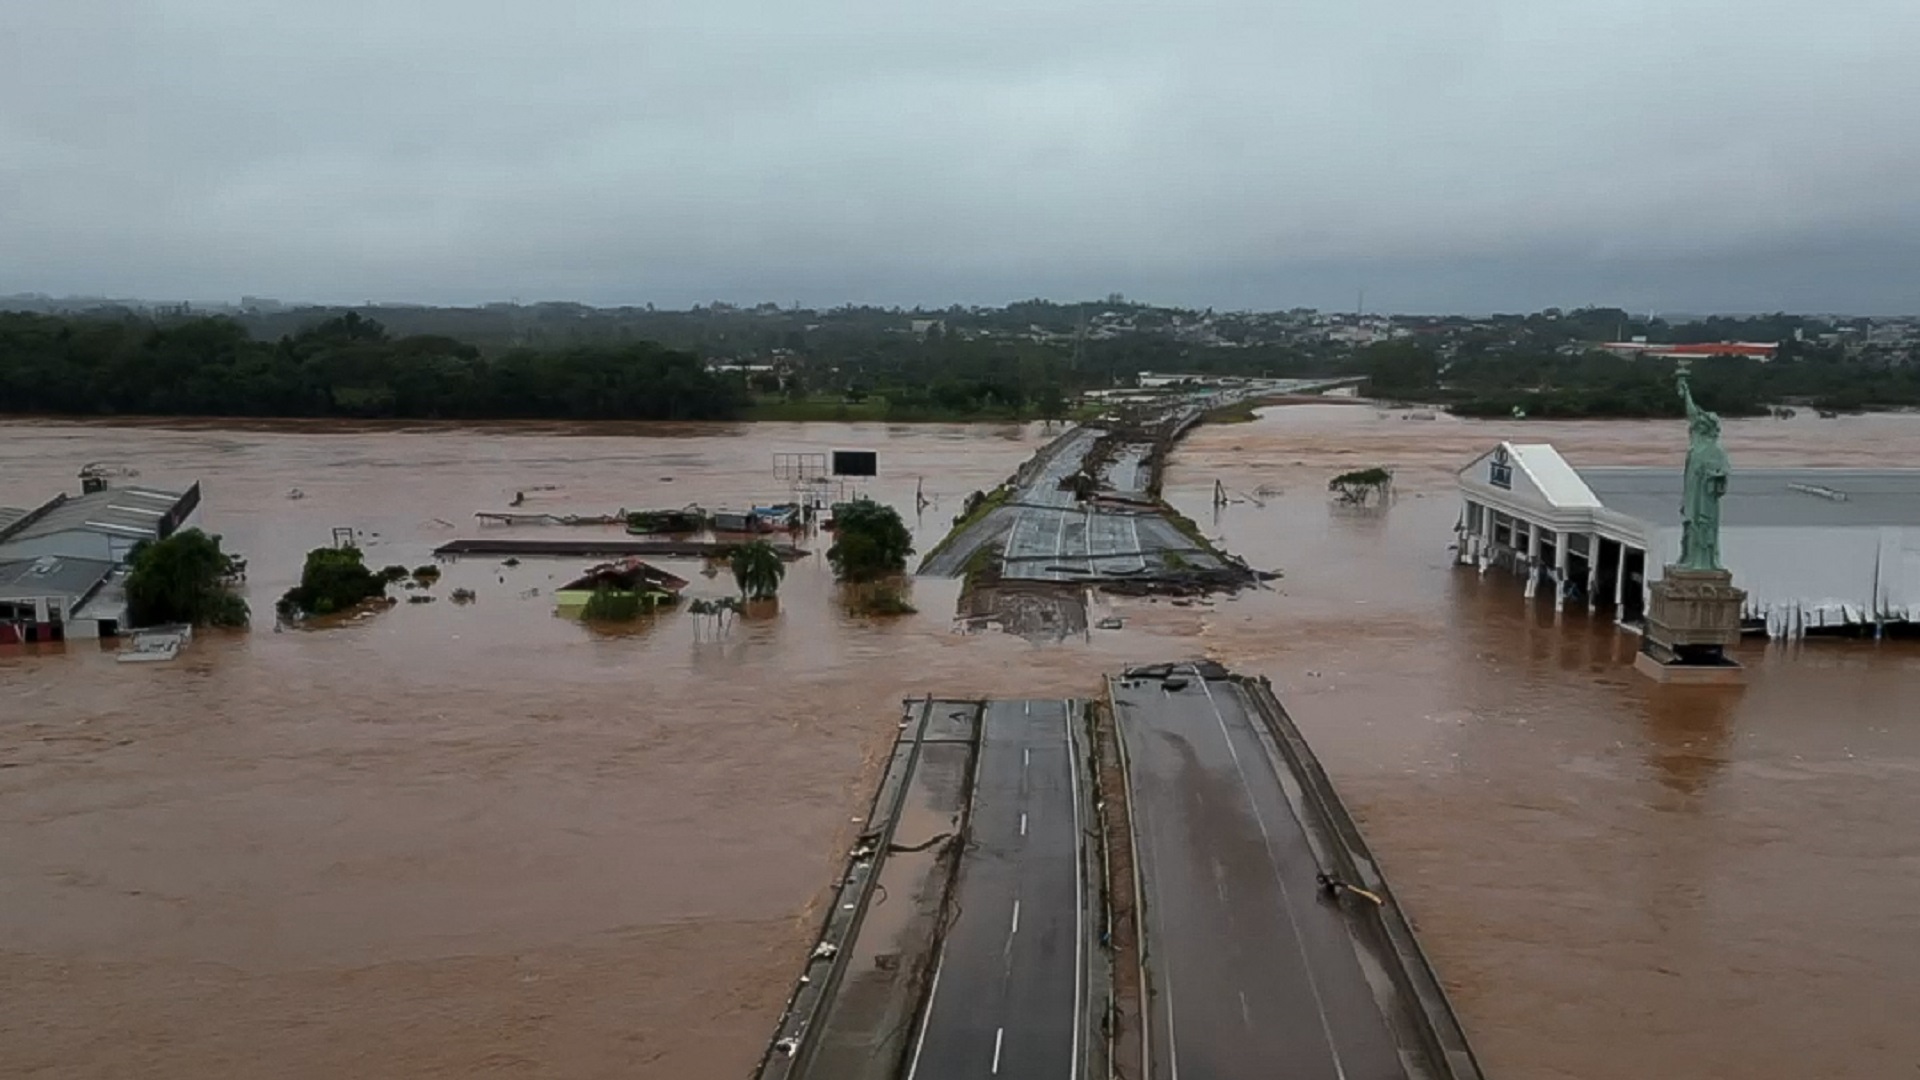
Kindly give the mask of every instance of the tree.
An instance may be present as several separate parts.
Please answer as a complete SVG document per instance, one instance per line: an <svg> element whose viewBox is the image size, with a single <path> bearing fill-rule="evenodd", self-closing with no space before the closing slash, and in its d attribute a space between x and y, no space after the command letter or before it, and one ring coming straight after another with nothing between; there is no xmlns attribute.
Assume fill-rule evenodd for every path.
<svg viewBox="0 0 1920 1080"><path fill-rule="evenodd" d="M775 598L786 571L786 566L773 546L765 540L756 540L736 548L731 557L731 569L742 596L746 601Z"/></svg>
<svg viewBox="0 0 1920 1080"><path fill-rule="evenodd" d="M1041 387L1036 396L1039 413L1044 419L1055 420L1064 416L1066 409L1065 395L1058 383L1048 382Z"/></svg>
<svg viewBox="0 0 1920 1080"><path fill-rule="evenodd" d="M1377 396L1416 396L1433 392L1437 382L1438 366L1434 353L1423 345L1409 341L1390 341L1373 344L1362 350L1360 356L1368 376L1368 393Z"/></svg>
<svg viewBox="0 0 1920 1080"><path fill-rule="evenodd" d="M130 623L136 627L167 623L240 627L248 625L250 610L243 599L228 584L238 572L239 562L221 551L221 538L191 527L159 541L141 544L134 552L125 589Z"/></svg>
<svg viewBox="0 0 1920 1080"><path fill-rule="evenodd" d="M836 539L826 555L840 580L850 582L870 581L905 570L907 556L913 553L912 537L897 511L890 506L864 499L838 504L834 508Z"/></svg>
<svg viewBox="0 0 1920 1080"><path fill-rule="evenodd" d="M1338 494L1343 502L1351 504L1364 504L1370 495L1378 494L1384 504L1390 493L1393 478L1390 470L1377 466L1365 469L1351 471L1338 475L1329 481L1328 489Z"/></svg>
<svg viewBox="0 0 1920 1080"><path fill-rule="evenodd" d="M387 578L368 569L358 547L335 547L311 549L305 560L300 585L288 591L276 605L281 616L292 618L305 614L325 615L349 609L371 598L385 595Z"/></svg>

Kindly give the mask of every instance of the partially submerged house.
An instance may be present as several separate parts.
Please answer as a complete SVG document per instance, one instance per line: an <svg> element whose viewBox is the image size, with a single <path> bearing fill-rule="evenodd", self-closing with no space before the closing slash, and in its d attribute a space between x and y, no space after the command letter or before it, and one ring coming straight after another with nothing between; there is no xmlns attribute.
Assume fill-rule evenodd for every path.
<svg viewBox="0 0 1920 1080"><path fill-rule="evenodd" d="M1881 628L1888 624L1920 624L1920 469L1796 468L1736 468L1721 504L1720 552L1735 585L1747 591L1745 619L1771 636L1798 636L1814 629ZM1553 589L1557 604L1569 599L1612 610L1618 622L1638 623L1648 604L1651 585L1680 554L1684 479L1681 467L1573 467L1549 444L1501 443L1458 472L1463 508L1456 527L1460 562L1510 568L1527 579L1529 596L1542 583Z"/></svg>
<svg viewBox="0 0 1920 1080"><path fill-rule="evenodd" d="M105 487L95 480L78 496L61 494L34 508L0 507L0 644L112 636L126 620L122 569L137 544L171 537L199 505L199 485L177 492L141 486Z"/></svg>
<svg viewBox="0 0 1920 1080"><path fill-rule="evenodd" d="M591 567L577 579L562 586L554 594L557 608L584 608L596 593L604 592L619 598L637 596L645 608L672 605L689 583L684 579L636 558L630 558Z"/></svg>
<svg viewBox="0 0 1920 1080"><path fill-rule="evenodd" d="M112 561L44 555L35 558L0 561L0 644L33 643L103 636L99 618L81 618L78 613L99 593L116 568ZM104 629L109 636L117 627L117 623Z"/></svg>

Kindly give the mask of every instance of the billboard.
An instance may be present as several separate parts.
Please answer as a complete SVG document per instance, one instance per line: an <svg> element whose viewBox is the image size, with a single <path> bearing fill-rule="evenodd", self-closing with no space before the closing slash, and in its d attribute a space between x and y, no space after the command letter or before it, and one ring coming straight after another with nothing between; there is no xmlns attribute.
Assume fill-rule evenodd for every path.
<svg viewBox="0 0 1920 1080"><path fill-rule="evenodd" d="M872 477L877 475L877 451L863 451L835 450L832 454L832 472L835 476Z"/></svg>

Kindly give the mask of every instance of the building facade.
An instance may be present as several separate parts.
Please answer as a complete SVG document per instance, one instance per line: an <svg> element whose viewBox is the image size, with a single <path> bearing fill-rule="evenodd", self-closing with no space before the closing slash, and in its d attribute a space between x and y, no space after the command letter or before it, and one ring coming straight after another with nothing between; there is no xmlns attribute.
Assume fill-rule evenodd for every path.
<svg viewBox="0 0 1920 1080"><path fill-rule="evenodd" d="M1721 560L1748 595L1744 616L1750 628L1785 638L1816 630L1882 628L1889 624L1920 624L1920 469L1735 468L1721 506ZM1573 467L1549 444L1501 443L1458 472L1463 508L1456 527L1459 561L1486 569L1503 566L1524 577L1527 596L1549 587L1557 606L1572 601L1611 610L1620 623L1636 624L1646 609L1650 587L1680 555L1684 480L1679 467Z"/></svg>
<svg viewBox="0 0 1920 1080"><path fill-rule="evenodd" d="M196 509L201 495L197 483L184 491L167 491L141 486L93 489L76 496L60 495L33 509L0 507L0 643L52 641L113 635L124 621L123 568L136 544L170 537Z"/></svg>

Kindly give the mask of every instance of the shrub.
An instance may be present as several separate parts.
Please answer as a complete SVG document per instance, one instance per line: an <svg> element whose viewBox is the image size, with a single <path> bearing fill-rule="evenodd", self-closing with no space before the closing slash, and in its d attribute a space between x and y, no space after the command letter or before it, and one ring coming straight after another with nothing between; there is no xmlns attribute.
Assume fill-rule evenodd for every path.
<svg viewBox="0 0 1920 1080"><path fill-rule="evenodd" d="M581 618L591 621L630 621L635 619L647 608L642 598L636 591L616 592L603 586L595 590L582 609Z"/></svg>
<svg viewBox="0 0 1920 1080"><path fill-rule="evenodd" d="M910 602L902 590L892 585L877 584L853 589L849 595L847 607L851 614L875 616L892 616L913 614L918 611Z"/></svg>

